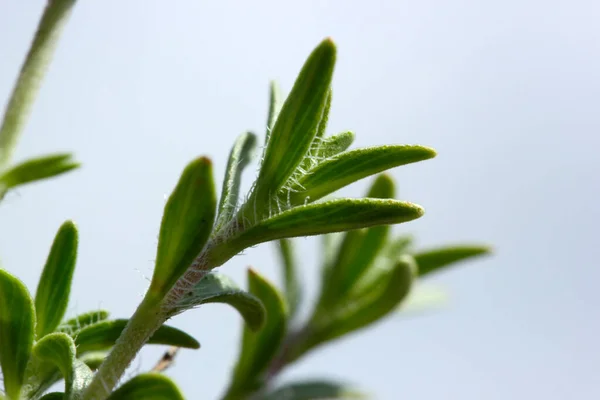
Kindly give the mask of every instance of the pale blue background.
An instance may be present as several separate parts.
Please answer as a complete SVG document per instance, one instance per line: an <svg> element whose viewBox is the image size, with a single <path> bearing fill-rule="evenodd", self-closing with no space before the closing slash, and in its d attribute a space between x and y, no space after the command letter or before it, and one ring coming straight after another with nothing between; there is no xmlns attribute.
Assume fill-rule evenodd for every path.
<svg viewBox="0 0 600 400"><path fill-rule="evenodd" d="M428 210L425 218L395 230L415 232L423 245L462 241L482 241L496 246L496 256L442 274L431 280L451 292L451 303L439 312L416 318L393 317L373 329L316 352L287 373L285 378L327 376L357 383L381 399L592 399L600 397L599 361L600 357L598 212L600 123L600 3L596 1L322 1L80 1L75 10L17 152L17 159L57 151L73 151L85 166L79 171L51 182L29 186L9 195L0 206L0 253L4 267L21 277L33 291L55 231L64 220L72 217L80 227L81 245L70 310L71 314L102 306L121 318L129 316L144 292L152 268L162 207L183 166L197 155L211 155L219 182L231 142L246 128L262 133L265 122L268 80L275 77L288 90L306 56L323 37L331 35L340 47L329 133L352 128L357 134L356 146L392 143L419 143L437 148L437 159L393 170L403 198L422 204ZM223 306L209 306L173 319L172 323L194 334L203 344L201 351L183 351L171 372L190 399L214 399L222 391L238 349L239 315ZM0 94L7 97L42 9L43 0L0 1ZM271 245L264 245L233 260L223 269L243 283L245 266L252 264L273 279L278 278ZM314 292L316 245L313 239L300 239L305 275ZM144 351L133 367L144 371L154 363L162 348ZM361 195L367 181L344 190L347 195ZM254 178L251 170L246 177L246 185Z"/></svg>

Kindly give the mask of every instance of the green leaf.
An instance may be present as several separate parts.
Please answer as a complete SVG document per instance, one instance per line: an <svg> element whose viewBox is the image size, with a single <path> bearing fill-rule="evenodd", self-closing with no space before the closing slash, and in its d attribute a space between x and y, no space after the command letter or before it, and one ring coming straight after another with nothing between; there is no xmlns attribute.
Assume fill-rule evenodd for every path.
<svg viewBox="0 0 600 400"><path fill-rule="evenodd" d="M56 235L49 254L37 288L35 299L36 321L36 334L38 338L54 331L60 323L68 305L71 283L77 258L78 238L77 228L73 222L67 221L61 226Z"/></svg>
<svg viewBox="0 0 600 400"><path fill-rule="evenodd" d="M279 388L260 398L260 400L322 400L345 399L367 399L367 395L350 388L345 384L326 381L307 381L287 384Z"/></svg>
<svg viewBox="0 0 600 400"><path fill-rule="evenodd" d="M22 282L7 272L0 269L0 362L6 395L11 399L18 399L24 382L25 370L30 357L34 338L35 312L33 302L28 291Z"/></svg>
<svg viewBox="0 0 600 400"><path fill-rule="evenodd" d="M301 301L302 292L298 272L296 260L294 256L293 245L292 241L288 239L282 239L278 241L278 246L280 257L280 261L283 267L284 289L285 287L284 293L289 312L291 319L296 313Z"/></svg>
<svg viewBox="0 0 600 400"><path fill-rule="evenodd" d="M191 291L187 292L177 304L169 305L173 310L171 316L199 305L211 303L222 303L227 304L235 308L242 316L251 330L259 330L265 321L265 310L260 300L256 297L242 290L228 277L220 273L210 272L195 285Z"/></svg>
<svg viewBox="0 0 600 400"><path fill-rule="evenodd" d="M315 158L319 161L329 158L347 150L351 145L354 141L355 137L354 133L350 131L346 131L329 137L324 138L319 144L315 156Z"/></svg>
<svg viewBox="0 0 600 400"><path fill-rule="evenodd" d="M383 225L360 230L347 232L340 246L336 260L328 270L324 285L322 300L324 304L330 304L345 296L369 269L374 262L386 243L389 231L389 226ZM367 193L367 198L393 198L395 194L395 188L393 180L388 175L380 175L375 180Z"/></svg>
<svg viewBox="0 0 600 400"><path fill-rule="evenodd" d="M457 262L476 257L489 254L491 251L490 247L477 245L458 245L439 248L426 251L418 252L413 255L418 266L419 275L424 276L442 269Z"/></svg>
<svg viewBox="0 0 600 400"><path fill-rule="evenodd" d="M39 399L41 400L64 400L64 395L66 395L62 392L54 392L46 394Z"/></svg>
<svg viewBox="0 0 600 400"><path fill-rule="evenodd" d="M402 315L411 315L422 314L441 307L446 304L449 296L445 290L434 286L430 286L414 285L406 299L402 301L398 308Z"/></svg>
<svg viewBox="0 0 600 400"><path fill-rule="evenodd" d="M207 262L211 265L220 265L229 255L238 253L244 249L260 243L284 238L314 235L344 231L380 225L394 224L411 221L423 215L424 211L420 206L411 203L384 199L336 199L330 201L314 203L303 206L299 206L283 212L274 217L264 220L231 238L226 242L215 245L207 256Z"/></svg>
<svg viewBox="0 0 600 400"><path fill-rule="evenodd" d="M315 136L315 140L319 140L324 137L328 123L329 115L331 106L332 98L332 91L330 87L327 95L321 117L318 125L317 132Z"/></svg>
<svg viewBox="0 0 600 400"><path fill-rule="evenodd" d="M155 400L185 400L175 383L164 375L156 373L145 373L137 376L125 383L110 395L106 400L130 400L134 399Z"/></svg>
<svg viewBox="0 0 600 400"><path fill-rule="evenodd" d="M374 181L372 185L367 193L367 198L379 198L383 199L390 198L394 198L396 194L395 185L393 179L389 175L385 174L380 174Z"/></svg>
<svg viewBox="0 0 600 400"><path fill-rule="evenodd" d="M78 358L93 371L96 371L108 355L108 351L100 351L96 352L88 352L82 355Z"/></svg>
<svg viewBox="0 0 600 400"><path fill-rule="evenodd" d="M245 168L253 157L253 153L256 147L256 136L250 132L246 132L238 137L230 153L222 188L222 191L219 205L217 221L215 225L215 230L217 230L231 219L238 203L239 193L242 173Z"/></svg>
<svg viewBox="0 0 600 400"><path fill-rule="evenodd" d="M298 180L296 191L291 194L291 204L304 204L307 198L311 202L321 198L365 177L399 166L432 158L436 154L434 150L423 146L384 146L359 149L341 153L322 162Z"/></svg>
<svg viewBox="0 0 600 400"><path fill-rule="evenodd" d="M27 382L23 387L21 398L26 399L37 399L51 387L62 379L62 374L56 365L50 362L45 361L35 356L31 356L27 367L24 382Z"/></svg>
<svg viewBox="0 0 600 400"><path fill-rule="evenodd" d="M162 298L188 268L204 247L212 230L216 206L216 198L212 174L212 166L209 159L202 157L192 162L185 168L177 185L167 202L162 219L157 252L156 264L149 292L158 298Z"/></svg>
<svg viewBox="0 0 600 400"><path fill-rule="evenodd" d="M412 236L408 235L401 235L388 242L383 250L382 255L390 260L395 261L399 257L408 252L412 245L414 240Z"/></svg>
<svg viewBox="0 0 600 400"><path fill-rule="evenodd" d="M265 145L269 142L269 139L271 131L274 126L283 104L282 98L281 89L276 81L271 81L270 85L269 98L269 107L267 121L267 129Z"/></svg>
<svg viewBox="0 0 600 400"><path fill-rule="evenodd" d="M109 316L109 312L105 310L96 310L81 314L62 323L56 328L56 331L66 333L72 336L76 335L78 331L90 325L106 320Z"/></svg>
<svg viewBox="0 0 600 400"><path fill-rule="evenodd" d="M70 400L81 399L83 391L91 381L93 377L92 371L81 361L76 358L76 351L75 344L70 336L64 333L52 333L43 337L35 346L33 351L35 356L44 361L52 363L58 367L62 374L65 380L65 386L66 398Z"/></svg>
<svg viewBox="0 0 600 400"><path fill-rule="evenodd" d="M253 332L248 329L244 328L241 350L233 374L233 378L225 399L238 399L251 392L278 351L286 333L287 319L287 311L281 293L269 282L251 268L248 272L249 291L260 299L264 305L267 313L267 319L263 328L257 332Z"/></svg>
<svg viewBox="0 0 600 400"><path fill-rule="evenodd" d="M308 152L294 172L289 181L295 182L297 178L303 175L317 164L321 159L320 155L322 146L324 141L323 137L325 133L328 121L332 97L332 91L330 89L328 94L315 137Z"/></svg>
<svg viewBox="0 0 600 400"><path fill-rule="evenodd" d="M336 56L336 48L331 39L325 39L311 54L302 68L290 94L283 105L274 125L265 150L261 168L257 179L254 193L256 204L267 204L270 199L285 183L305 157L318 131L319 126L328 97Z"/></svg>
<svg viewBox="0 0 600 400"><path fill-rule="evenodd" d="M16 165L3 172L0 176L0 185L8 189L36 181L56 176L62 174L79 167L79 163L73 161L71 154L54 154L31 159Z"/></svg>
<svg viewBox="0 0 600 400"><path fill-rule="evenodd" d="M63 26L67 20L75 0L55 0L48 3L38 26L34 39L22 68L6 109L0 130L0 169L7 165L11 158L18 138L24 127L44 76L52 57Z"/></svg>
<svg viewBox="0 0 600 400"><path fill-rule="evenodd" d="M126 319L116 319L118 320L104 321L94 324L82 329L76 337L75 340L78 355L91 351L106 350L113 346L128 322ZM147 344L154 344L171 345L186 348L197 349L201 346L194 338L182 331L166 325L162 325L148 340Z"/></svg>
<svg viewBox="0 0 600 400"><path fill-rule="evenodd" d="M410 256L403 256L392 268L386 271L381 271L377 279L366 287L361 287L353 292L343 299L335 307L331 306L326 309L317 309L309 324L305 338L294 352L293 356L294 360L316 346L364 328L383 318L396 308L409 292L416 273L416 264Z"/></svg>

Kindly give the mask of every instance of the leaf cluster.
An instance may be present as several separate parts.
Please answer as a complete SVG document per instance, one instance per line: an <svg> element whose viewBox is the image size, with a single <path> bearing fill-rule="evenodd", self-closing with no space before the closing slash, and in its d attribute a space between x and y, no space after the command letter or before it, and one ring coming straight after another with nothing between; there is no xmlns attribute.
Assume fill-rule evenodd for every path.
<svg viewBox="0 0 600 400"><path fill-rule="evenodd" d="M58 230L33 297L20 279L0 268L0 364L4 386L0 399L25 400L183 399L181 392L172 381L160 373L171 363L177 348L199 349L198 340L164 322L185 311L211 303L225 303L237 311L245 321L238 356L224 400L314 399L355 398L367 396L346 384L318 379L281 385L277 379L281 371L315 349L370 326L397 310L403 311L423 302L416 287L419 280L455 263L489 252L486 247L475 245L450 246L426 250L415 249L409 236L392 236L390 225L409 222L424 215L422 206L396 199L394 182L385 170L434 158L435 150L419 145L388 145L350 150L355 135L350 130L328 136L327 127L333 97L331 86L338 49L328 37L311 52L285 100L278 86L272 82L264 144L255 181L248 195L240 195L241 179L245 168L252 162L260 138L250 131L239 135L231 151L218 198L210 159L203 155L188 163L164 207L152 280L143 301L130 319L109 319L108 310L90 311L71 318L65 318L78 251L78 232L74 223L68 220ZM75 0L49 1L0 125L0 200L13 188L67 172L79 166L68 153L44 156L11 165L11 157L62 28ZM247 291L216 269L247 248L271 241L278 245L284 288L277 287L252 267L248 272ZM298 310L307 300L293 238L313 235L323 236L320 292L310 316L300 321ZM170 345L162 366L138 375L117 387L121 376L142 346L150 344ZM362 198L334 198L336 191L371 176L375 177L368 192ZM48 392L51 386L64 380L64 391Z"/></svg>

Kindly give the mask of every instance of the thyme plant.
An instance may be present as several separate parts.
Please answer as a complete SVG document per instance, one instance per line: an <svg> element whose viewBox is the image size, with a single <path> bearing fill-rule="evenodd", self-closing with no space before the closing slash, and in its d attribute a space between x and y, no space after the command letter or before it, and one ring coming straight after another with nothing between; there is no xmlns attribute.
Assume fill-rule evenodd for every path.
<svg viewBox="0 0 600 400"><path fill-rule="evenodd" d="M351 132L325 135L332 97L331 84L337 49L328 37L309 55L285 101L275 83L271 85L269 109L259 171L248 195L240 196L240 175L252 160L260 139L250 131L240 135L232 147L218 202L210 159L202 156L188 163L164 207L153 275L147 293L130 319L110 319L107 310L95 310L65 319L72 277L77 257L78 233L75 224L68 220L58 229L33 298L22 282L7 271L0 268L0 361L4 391L0 393L0 399L21 400L183 399L178 387L163 374L179 348L198 349L200 345L191 335L164 324L174 316L192 308L215 302L229 304L245 319L239 355L222 399L288 399L292 400L359 397L363 394L340 382L310 381L279 384L277 379L281 371L320 346L370 326L414 299L413 286L422 278L456 262L489 252L485 246L452 246L423 251L414 248L410 236L391 237L390 225L412 221L424 214L421 206L395 199L394 181L382 171L435 157L434 149L415 145L391 145L349 150L355 135ZM0 132L0 198L16 187L62 174L79 166L70 154L48 155L12 164L12 155L63 26L74 4L75 0L49 0L5 111ZM275 242L281 257L283 288L278 288L254 269L249 269L247 292L216 269L242 251L263 242ZM304 293L290 238L323 234L321 291L310 316L302 321L297 315ZM151 372L142 373L119 385L124 372L142 347L151 344L172 346ZM376 176L364 198L331 198L337 190L369 176ZM47 392L58 381L65 381L61 392Z"/></svg>

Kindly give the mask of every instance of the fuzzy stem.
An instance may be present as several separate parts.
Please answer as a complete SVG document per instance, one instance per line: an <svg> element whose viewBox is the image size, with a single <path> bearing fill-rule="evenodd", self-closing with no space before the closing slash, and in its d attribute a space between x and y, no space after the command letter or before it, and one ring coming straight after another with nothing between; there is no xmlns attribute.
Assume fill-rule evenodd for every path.
<svg viewBox="0 0 600 400"><path fill-rule="evenodd" d="M160 302L147 295L138 307L108 356L96 373L92 382L85 391L83 400L103 400L107 398L112 391L127 368L131 363L141 348L148 340L155 331L165 322L166 318L164 313L160 311Z"/></svg>
<svg viewBox="0 0 600 400"><path fill-rule="evenodd" d="M6 108L0 131L0 169L8 164L19 136L24 127L32 105L38 92L44 75L51 60L58 38L76 0L49 0L41 19L32 44L23 65L9 101Z"/></svg>

